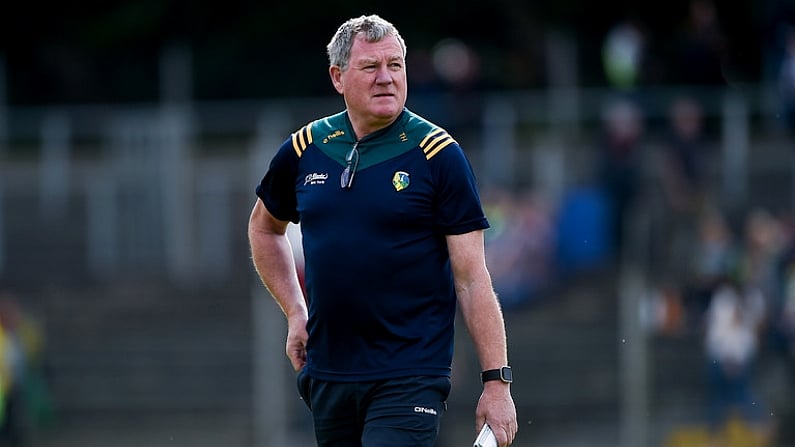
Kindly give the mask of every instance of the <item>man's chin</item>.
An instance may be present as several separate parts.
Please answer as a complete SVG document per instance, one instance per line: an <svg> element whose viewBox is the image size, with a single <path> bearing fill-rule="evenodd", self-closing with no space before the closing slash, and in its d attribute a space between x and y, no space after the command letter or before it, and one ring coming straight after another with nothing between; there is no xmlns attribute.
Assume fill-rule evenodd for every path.
<svg viewBox="0 0 795 447"><path fill-rule="evenodd" d="M398 115L402 111L402 107L396 104L391 104L387 106L376 106L371 109L371 112L373 116L384 119L388 119L393 118Z"/></svg>

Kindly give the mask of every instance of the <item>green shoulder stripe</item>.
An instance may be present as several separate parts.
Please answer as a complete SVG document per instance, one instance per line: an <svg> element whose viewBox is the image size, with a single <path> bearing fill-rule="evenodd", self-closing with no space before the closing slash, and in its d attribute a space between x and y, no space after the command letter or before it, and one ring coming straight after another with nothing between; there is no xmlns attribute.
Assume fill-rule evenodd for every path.
<svg viewBox="0 0 795 447"><path fill-rule="evenodd" d="M439 128L435 128L425 136L425 138L421 141L419 146L425 154L426 159L430 159L447 146L457 142L443 129Z"/></svg>
<svg viewBox="0 0 795 447"><path fill-rule="evenodd" d="M312 121L310 123L304 126L300 129L291 135L292 143L294 149L298 157L300 158L305 150L312 142L312 133L311 129L312 125Z"/></svg>

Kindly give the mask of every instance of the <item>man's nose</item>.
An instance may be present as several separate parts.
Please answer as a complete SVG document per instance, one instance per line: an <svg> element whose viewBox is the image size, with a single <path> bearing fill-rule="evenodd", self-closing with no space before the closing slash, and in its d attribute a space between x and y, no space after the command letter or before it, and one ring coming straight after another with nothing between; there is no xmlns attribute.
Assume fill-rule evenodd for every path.
<svg viewBox="0 0 795 447"><path fill-rule="evenodd" d="M392 81L392 77L390 72L388 68L385 66L381 67L379 67L377 71L376 82L379 83L389 83Z"/></svg>

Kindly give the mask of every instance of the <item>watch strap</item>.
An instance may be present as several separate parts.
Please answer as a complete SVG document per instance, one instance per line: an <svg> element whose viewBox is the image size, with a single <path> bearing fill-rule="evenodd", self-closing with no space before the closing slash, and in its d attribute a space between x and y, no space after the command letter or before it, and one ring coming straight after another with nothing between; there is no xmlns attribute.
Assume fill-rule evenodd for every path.
<svg viewBox="0 0 795 447"><path fill-rule="evenodd" d="M506 383L512 383L512 376L510 373L510 367L501 367L501 368L486 370L481 372L481 379L482 383L490 381L499 380Z"/></svg>

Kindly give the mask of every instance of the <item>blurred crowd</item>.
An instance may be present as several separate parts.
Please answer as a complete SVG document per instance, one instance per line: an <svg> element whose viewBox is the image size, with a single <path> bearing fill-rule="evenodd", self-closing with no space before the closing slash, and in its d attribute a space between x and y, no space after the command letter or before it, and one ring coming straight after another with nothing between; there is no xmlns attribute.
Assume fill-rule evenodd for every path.
<svg viewBox="0 0 795 447"><path fill-rule="evenodd" d="M737 223L716 209L707 209L697 216L693 245L677 257L679 274L664 284L656 298L656 330L663 336L695 335L702 338L705 364L706 427L712 436L725 436L728 428L741 424L757 437L754 445L766 445L774 434L789 430L787 421L794 414L791 396L794 391L791 378L795 376L795 293L795 227L791 216L774 214L763 209L751 209ZM778 370L784 374L772 374Z"/></svg>
<svg viewBox="0 0 795 447"><path fill-rule="evenodd" d="M707 445L770 446L775 438L795 440L789 423L794 415L795 371L795 211L783 198L775 209L755 204L753 198L739 205L723 196L721 185L719 136L709 127L704 106L698 96L684 92L670 101L666 120L652 124L645 117L644 104L629 93L617 94L615 102L605 105L601 131L593 144L593 160L586 175L555 203L537 191L507 192L496 188L486 189L485 200L492 227L487 233L487 253L495 287L505 307L517 306L539 300L577 274L619 267L624 256L640 253L629 236L638 231L637 215L646 215L650 230L640 244L648 244L647 259L637 259L638 265L648 264L650 294L648 330L661 337L697 337L703 348L704 407L703 430ZM787 87L795 91L795 37L787 59L782 60L782 72L790 76ZM783 136L788 134L794 127L784 127Z"/></svg>

